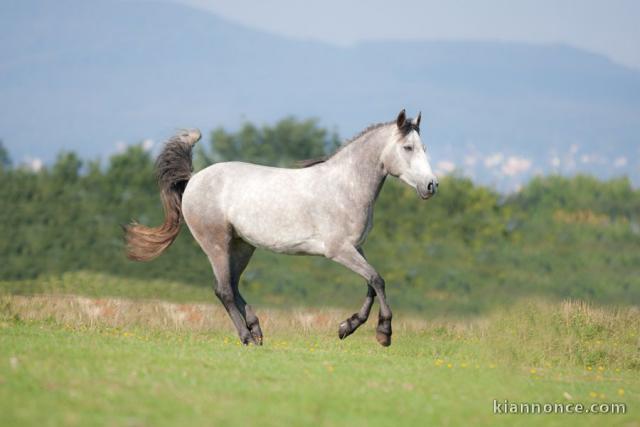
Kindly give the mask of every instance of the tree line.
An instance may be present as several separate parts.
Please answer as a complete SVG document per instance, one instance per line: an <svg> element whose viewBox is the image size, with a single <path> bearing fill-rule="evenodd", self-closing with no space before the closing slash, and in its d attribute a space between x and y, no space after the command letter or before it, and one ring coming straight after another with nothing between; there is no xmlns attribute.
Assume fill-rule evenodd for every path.
<svg viewBox="0 0 640 427"><path fill-rule="evenodd" d="M605 303L640 303L640 193L625 177L604 181L588 176L550 176L534 178L519 192L507 197L456 173L442 178L438 197L423 203L410 188L389 179L376 204L373 229L364 251L388 282L391 297L402 304L420 310L456 299L458 308L472 312L480 310L478 294L504 301L526 295L589 298ZM121 226L133 219L154 226L162 221L162 208L154 179L153 156L138 143L109 158L107 162L80 159L74 152L61 152L54 163L36 171L13 166L9 155L0 142L0 259L0 280L36 278L83 270L109 273L116 276L166 279L196 286L211 286L213 279L208 261L185 227L170 251L151 263L128 262L124 254ZM193 157L196 169L225 160L243 160L263 164L293 167L298 160L330 153L339 145L339 136L311 121L288 117L269 127L247 123L234 133L219 127L199 143ZM263 301L277 303L283 299L304 303L313 300L329 304L345 295L365 295L359 279L322 259L311 257L284 257L260 251L250 265L241 285Z"/></svg>

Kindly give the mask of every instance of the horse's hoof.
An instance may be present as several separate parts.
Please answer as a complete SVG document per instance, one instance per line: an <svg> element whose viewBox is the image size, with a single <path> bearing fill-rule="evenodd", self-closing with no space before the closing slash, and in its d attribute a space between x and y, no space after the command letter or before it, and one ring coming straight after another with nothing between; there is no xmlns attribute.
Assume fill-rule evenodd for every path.
<svg viewBox="0 0 640 427"><path fill-rule="evenodd" d="M253 341L255 345L262 346L263 344L263 337L260 335L256 335L252 334Z"/></svg>
<svg viewBox="0 0 640 427"><path fill-rule="evenodd" d="M379 332L376 333L376 338L380 345L386 347L390 346L391 342L391 335L386 334Z"/></svg>
<svg viewBox="0 0 640 427"><path fill-rule="evenodd" d="M249 325L248 325L251 338L254 344L262 346L263 342L263 335L259 324L257 320L255 322Z"/></svg>
<svg viewBox="0 0 640 427"><path fill-rule="evenodd" d="M350 326L348 321L343 321L339 326L339 337L341 340L345 338L350 335L351 331L350 330Z"/></svg>
<svg viewBox="0 0 640 427"><path fill-rule="evenodd" d="M249 332L248 334L240 336L240 340L243 345L246 346L247 346L252 343L255 343L255 339Z"/></svg>

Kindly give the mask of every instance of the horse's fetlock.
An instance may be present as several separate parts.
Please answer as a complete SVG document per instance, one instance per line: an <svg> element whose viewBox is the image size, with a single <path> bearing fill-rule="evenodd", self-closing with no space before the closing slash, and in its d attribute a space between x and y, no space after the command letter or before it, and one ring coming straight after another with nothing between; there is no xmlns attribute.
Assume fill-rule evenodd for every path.
<svg viewBox="0 0 640 427"><path fill-rule="evenodd" d="M391 323L392 319L392 314L391 312L383 314L384 313L380 313L379 315L379 317L378 319L379 323Z"/></svg>
<svg viewBox="0 0 640 427"><path fill-rule="evenodd" d="M355 323L360 324L364 323L365 319L358 313L355 313L348 319L349 323Z"/></svg>
<svg viewBox="0 0 640 427"><path fill-rule="evenodd" d="M259 321L257 317L253 318L248 318L247 316L247 327L250 329L254 329L255 327L259 327Z"/></svg>

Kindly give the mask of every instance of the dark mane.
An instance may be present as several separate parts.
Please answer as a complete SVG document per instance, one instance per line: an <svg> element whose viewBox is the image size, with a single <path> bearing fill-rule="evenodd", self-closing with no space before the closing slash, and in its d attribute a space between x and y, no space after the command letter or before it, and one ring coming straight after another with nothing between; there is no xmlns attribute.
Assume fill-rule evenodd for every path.
<svg viewBox="0 0 640 427"><path fill-rule="evenodd" d="M308 159L302 160L297 162L301 168L305 168L313 166L325 162L334 156L344 148L353 142L359 139L366 134L372 131L396 122L391 121L389 122L382 122L369 125L355 136L345 141L334 153L327 155L319 157Z"/></svg>
<svg viewBox="0 0 640 427"><path fill-rule="evenodd" d="M395 124L395 121L391 121L387 122L384 122L372 124L367 127L353 137L345 141L334 153L320 157L303 160L297 162L301 168L307 168L325 162L334 156L345 147L370 132L385 126L388 125ZM402 136L405 136L414 130L420 133L419 127L413 120L407 119L401 129Z"/></svg>
<svg viewBox="0 0 640 427"><path fill-rule="evenodd" d="M301 160L296 162L297 165L301 168L307 168L313 166L317 164L323 163L329 159L333 154L331 155L327 155L319 157Z"/></svg>

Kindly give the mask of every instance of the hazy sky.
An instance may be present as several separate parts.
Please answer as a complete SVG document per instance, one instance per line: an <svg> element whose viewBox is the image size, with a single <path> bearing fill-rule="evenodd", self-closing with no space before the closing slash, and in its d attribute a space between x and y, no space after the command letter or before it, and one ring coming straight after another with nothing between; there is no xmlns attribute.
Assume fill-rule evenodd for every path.
<svg viewBox="0 0 640 427"><path fill-rule="evenodd" d="M634 0L450 0L405 0L401 2L374 0L365 1L327 0L312 2L297 0L168 0L190 4L244 25L288 36L314 39L339 44L350 44L360 40L379 39L452 39L521 41L539 43L563 43L605 54L617 62L640 69L640 1Z"/></svg>

